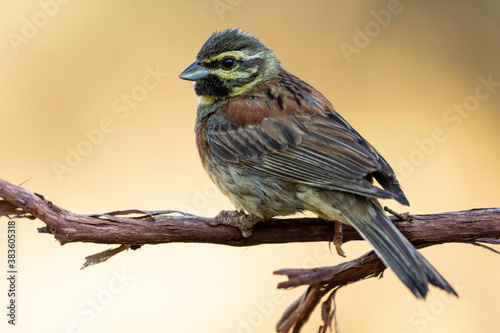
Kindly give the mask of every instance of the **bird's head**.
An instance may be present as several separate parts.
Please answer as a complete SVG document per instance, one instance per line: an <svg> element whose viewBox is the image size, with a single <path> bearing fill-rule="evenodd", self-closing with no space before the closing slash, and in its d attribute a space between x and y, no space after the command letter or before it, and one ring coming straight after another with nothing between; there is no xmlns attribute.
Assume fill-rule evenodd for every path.
<svg viewBox="0 0 500 333"><path fill-rule="evenodd" d="M208 104L216 100L238 96L249 90L257 84L268 80L277 75L281 67L280 63L271 50L266 47L256 38L237 28L215 32L204 44L198 54L195 61L178 76L182 79L195 81L195 92Z"/></svg>

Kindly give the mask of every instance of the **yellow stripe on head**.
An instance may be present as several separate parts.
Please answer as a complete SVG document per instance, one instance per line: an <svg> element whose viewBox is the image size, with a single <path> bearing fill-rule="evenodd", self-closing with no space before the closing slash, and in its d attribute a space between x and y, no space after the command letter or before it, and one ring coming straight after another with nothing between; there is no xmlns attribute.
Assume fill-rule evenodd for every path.
<svg viewBox="0 0 500 333"><path fill-rule="evenodd" d="M227 56L231 56L235 58L237 60L239 60L245 56L247 55L244 52L240 51L229 51L217 55L210 58L206 59L203 60L204 63L209 63L219 61L223 59L223 58Z"/></svg>
<svg viewBox="0 0 500 333"><path fill-rule="evenodd" d="M216 70L211 70L212 73L218 76L223 79L231 79L248 78L251 74L247 72L243 72L236 70L232 70L214 69Z"/></svg>

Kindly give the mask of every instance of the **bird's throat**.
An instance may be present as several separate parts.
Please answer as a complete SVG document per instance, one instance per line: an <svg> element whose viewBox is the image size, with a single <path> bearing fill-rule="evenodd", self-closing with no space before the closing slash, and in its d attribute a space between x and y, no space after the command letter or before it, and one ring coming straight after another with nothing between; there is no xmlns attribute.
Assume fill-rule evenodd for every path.
<svg viewBox="0 0 500 333"><path fill-rule="evenodd" d="M199 98L199 104L204 105L210 105L214 103L217 99L216 97L208 95L201 95Z"/></svg>

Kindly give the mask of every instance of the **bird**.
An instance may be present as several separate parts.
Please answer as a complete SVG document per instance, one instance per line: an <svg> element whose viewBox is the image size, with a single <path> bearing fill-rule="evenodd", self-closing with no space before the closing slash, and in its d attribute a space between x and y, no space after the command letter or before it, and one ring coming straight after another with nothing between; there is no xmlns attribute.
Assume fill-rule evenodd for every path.
<svg viewBox="0 0 500 333"><path fill-rule="evenodd" d="M458 296L454 289L397 229L386 215L378 199L394 199L402 205L410 206L392 168L373 146L360 135L334 108L328 99L312 86L285 70L273 52L252 35L238 28L215 31L202 46L194 62L178 75L182 80L194 81L194 91L199 98L195 122L196 144L202 164L211 179L238 210L223 217L213 224L228 224L238 227L245 237L250 237L253 225L277 217L303 212L310 212L324 219L350 225L368 242L385 265L390 268L417 298L426 298L430 284Z"/></svg>

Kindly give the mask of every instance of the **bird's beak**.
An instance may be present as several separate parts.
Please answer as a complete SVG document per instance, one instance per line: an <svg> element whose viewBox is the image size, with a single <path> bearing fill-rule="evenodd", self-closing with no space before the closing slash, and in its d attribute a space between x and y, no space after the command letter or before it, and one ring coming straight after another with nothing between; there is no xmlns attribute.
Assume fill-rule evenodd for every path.
<svg viewBox="0 0 500 333"><path fill-rule="evenodd" d="M179 75L179 79L180 78L185 80L194 81L204 78L211 73L199 65L199 60L196 60Z"/></svg>

